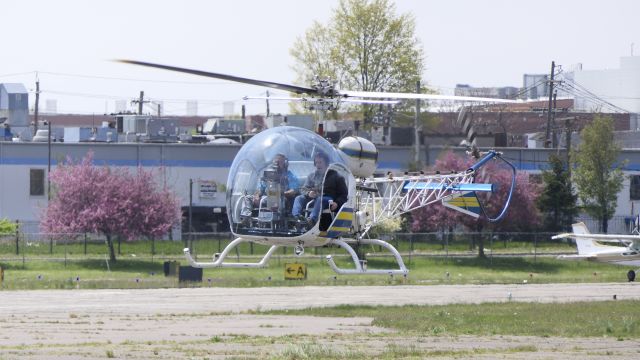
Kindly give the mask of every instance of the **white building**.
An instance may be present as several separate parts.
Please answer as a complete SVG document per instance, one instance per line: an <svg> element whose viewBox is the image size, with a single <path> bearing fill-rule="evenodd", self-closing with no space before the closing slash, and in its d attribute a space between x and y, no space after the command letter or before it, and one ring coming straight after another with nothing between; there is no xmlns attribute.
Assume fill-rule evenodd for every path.
<svg viewBox="0 0 640 360"><path fill-rule="evenodd" d="M618 107L626 110L631 113L640 113L640 56L626 56L620 58L620 68L615 69L593 70L583 70L581 64L578 64L574 70L565 74L569 82L573 80L575 84L583 87L598 97ZM596 111L600 110L590 98L590 94L584 93L575 96L575 110L584 111ZM608 112L608 109L602 109L603 111Z"/></svg>

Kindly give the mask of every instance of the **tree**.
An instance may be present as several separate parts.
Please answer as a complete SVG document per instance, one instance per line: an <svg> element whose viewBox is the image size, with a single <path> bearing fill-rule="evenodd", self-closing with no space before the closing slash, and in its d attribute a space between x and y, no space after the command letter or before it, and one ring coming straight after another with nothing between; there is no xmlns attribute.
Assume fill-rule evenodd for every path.
<svg viewBox="0 0 640 360"><path fill-rule="evenodd" d="M535 200L539 192L538 186L530 181L527 173L521 172L516 174L516 185L511 200L511 204L502 220L496 223L490 223L484 215L477 219L445 207L439 202L417 210L412 213L413 220L412 231L436 231L451 230L459 224L476 233L480 233L486 229L493 231L530 231L539 225L539 214L535 206ZM494 161L484 165L478 173L475 181L479 183L491 183L497 185L498 191L488 196L477 195L490 216L495 217L502 208L507 198L512 176L512 172L499 168ZM461 171L468 168L474 162L470 159L466 159L449 152L435 162L434 167L442 172ZM484 257L484 246L483 239L480 235L476 242L478 246L478 256Z"/></svg>
<svg viewBox="0 0 640 360"><path fill-rule="evenodd" d="M154 181L153 172L138 168L136 172L130 172L124 168L112 168L105 166L98 167L93 165L93 154L89 153L80 161L76 163L70 158L52 171L50 177L54 193L52 198L42 215L41 228L44 232L63 235L88 232L105 234L111 260L116 261L113 240L114 234L123 237L128 241L142 236L155 237L165 235L180 219L179 201L167 188L160 188Z"/></svg>
<svg viewBox="0 0 640 360"><path fill-rule="evenodd" d="M538 208L543 214L543 225L546 231L554 232L558 232L570 229L572 223L579 210L576 204L578 196L574 193L570 177L570 173L560 157L556 155L549 156L550 170L542 172L543 185L543 189L537 201Z"/></svg>
<svg viewBox="0 0 640 360"><path fill-rule="evenodd" d="M574 151L571 157L574 161L574 169L573 174L579 197L586 212L597 219L601 224L603 233L607 233L609 220L615 212L617 201L617 194L621 190L623 179L622 164L616 164L617 158L621 148L615 141L613 132L614 128L612 117L599 115L594 117L593 122L584 128L581 133L581 143L578 149Z"/></svg>
<svg viewBox="0 0 640 360"><path fill-rule="evenodd" d="M339 82L342 88L364 91L414 91L416 82L421 79L424 59L422 47L415 34L415 24L413 16L408 14L396 15L395 6L387 0L340 0L338 7L326 26L316 22L306 31L303 37L297 39L290 51L296 62L294 69L298 75L298 81L307 84L313 83L315 76L334 79ZM374 110L370 108L365 111L365 122L371 119Z"/></svg>
<svg viewBox="0 0 640 360"><path fill-rule="evenodd" d="M18 228L18 224L7 219L3 218L4 219L0 219L0 234L14 234Z"/></svg>

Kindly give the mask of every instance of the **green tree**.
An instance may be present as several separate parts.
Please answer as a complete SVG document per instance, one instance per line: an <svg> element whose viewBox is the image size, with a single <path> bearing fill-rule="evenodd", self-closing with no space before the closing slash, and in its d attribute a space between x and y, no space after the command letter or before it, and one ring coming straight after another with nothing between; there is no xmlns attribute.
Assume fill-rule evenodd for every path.
<svg viewBox="0 0 640 360"><path fill-rule="evenodd" d="M307 30L303 36L297 39L290 51L296 63L294 69L298 75L297 81L306 84L313 83L315 76L331 78L338 82L341 88L363 91L387 91L391 92L414 91L416 82L421 79L424 59L422 47L415 34L415 20L410 14L397 15L395 5L387 0L340 0L338 7L334 11L327 25L316 22ZM374 107L365 107L365 122L370 120L374 112Z"/></svg>
<svg viewBox="0 0 640 360"><path fill-rule="evenodd" d="M586 212L600 221L603 233L607 233L608 227L608 221L614 214L617 202L617 194L621 190L623 179L622 164L616 164L620 148L614 139L614 130L613 119L608 116L596 116L591 124L585 127L581 133L581 143L578 149L571 156L575 163L574 177L580 199Z"/></svg>
<svg viewBox="0 0 640 360"><path fill-rule="evenodd" d="M542 172L543 188L541 193L537 200L538 209L543 213L543 225L546 231L556 232L568 230L578 212L577 203L578 196L574 193L570 177L570 173L560 157L556 155L549 156L550 170Z"/></svg>
<svg viewBox="0 0 640 360"><path fill-rule="evenodd" d="M0 219L0 234L13 234L17 231L18 224L7 219L3 218L4 219Z"/></svg>

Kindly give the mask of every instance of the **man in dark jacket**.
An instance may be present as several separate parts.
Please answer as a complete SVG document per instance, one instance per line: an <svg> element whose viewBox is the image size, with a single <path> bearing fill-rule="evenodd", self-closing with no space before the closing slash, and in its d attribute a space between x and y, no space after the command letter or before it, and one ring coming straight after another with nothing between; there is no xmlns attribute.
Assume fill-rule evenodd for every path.
<svg viewBox="0 0 640 360"><path fill-rule="evenodd" d="M348 189L344 178L332 169L325 171L328 165L328 156L323 153L317 153L313 160L317 170L308 177L306 185L313 184L314 188L306 193L303 189L303 194L297 197L294 206L294 215L300 214L301 208L309 201L315 198L314 206L308 220L311 225L317 222L321 209L325 209L329 208L332 212L337 210L348 200ZM324 175L324 181L318 184L318 179L322 179ZM318 199L320 194L322 194L322 198ZM323 191L320 193L320 187Z"/></svg>

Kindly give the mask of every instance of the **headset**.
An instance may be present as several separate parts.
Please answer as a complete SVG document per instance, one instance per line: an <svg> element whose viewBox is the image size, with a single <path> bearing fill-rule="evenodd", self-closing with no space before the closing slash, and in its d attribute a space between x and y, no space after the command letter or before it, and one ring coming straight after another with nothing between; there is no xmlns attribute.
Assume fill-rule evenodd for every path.
<svg viewBox="0 0 640 360"><path fill-rule="evenodd" d="M281 153L277 153L273 158L272 162L278 157L282 157L284 160L284 168L285 170L288 169L289 162L287 157L283 154Z"/></svg>

